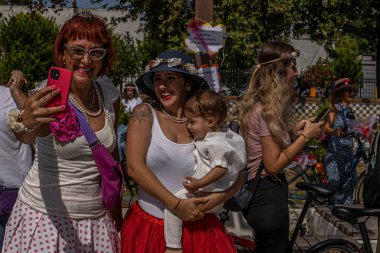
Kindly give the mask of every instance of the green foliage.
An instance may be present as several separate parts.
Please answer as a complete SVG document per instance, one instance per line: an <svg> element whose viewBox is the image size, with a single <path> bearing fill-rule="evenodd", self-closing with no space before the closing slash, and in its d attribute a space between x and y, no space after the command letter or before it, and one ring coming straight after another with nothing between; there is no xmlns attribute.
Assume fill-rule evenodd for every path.
<svg viewBox="0 0 380 253"><path fill-rule="evenodd" d="M356 39L346 35L337 39L335 47L333 53L329 55L333 58L330 64L335 71L336 75L339 77L349 77L354 83L358 84L360 79L362 76L362 69L360 57L360 53L359 44Z"/></svg>
<svg viewBox="0 0 380 253"><path fill-rule="evenodd" d="M302 36L306 34L310 36L311 40L318 42L320 45L324 45L328 52L332 51L334 47L334 41L345 34L357 39L359 47L362 51L367 51L374 52L379 42L379 34L380 30L379 22L380 6L378 0L349 0L341 1L337 0L325 1L301 0L297 0L293 2L295 17L297 21L293 27L293 31L294 35Z"/></svg>
<svg viewBox="0 0 380 253"><path fill-rule="evenodd" d="M336 77L335 72L331 65L326 63L325 63L320 57L315 64L307 67L307 70L305 70L302 77L301 76L301 81L303 86L316 87L326 88L327 87L336 80Z"/></svg>
<svg viewBox="0 0 380 253"><path fill-rule="evenodd" d="M357 40L349 36L346 35L336 39L336 40L334 49L330 51L330 58L325 62L320 59L314 64L308 67L304 73L301 79L302 85L305 86L305 85L314 86L325 88L329 86L333 82L342 77L349 77L354 83L359 84L360 79L362 76L362 69L360 57L360 51Z"/></svg>
<svg viewBox="0 0 380 253"><path fill-rule="evenodd" d="M222 69L251 69L255 63L255 58L260 47L267 42L273 40L285 40L289 35L290 28L293 21L293 13L291 12L292 4L292 0L284 0L270 1L266 0L256 1L232 0L215 1L214 12L214 19L216 24L223 24L226 28L228 35L223 52L224 56L220 53L217 61L223 62Z"/></svg>
<svg viewBox="0 0 380 253"><path fill-rule="evenodd" d="M315 156L317 161L323 163L324 159L327 154L327 148L321 144L318 138L312 138L308 143L308 145L313 146L317 146L317 149L313 151L313 152Z"/></svg>
<svg viewBox="0 0 380 253"><path fill-rule="evenodd" d="M250 68L254 65L257 52L261 45L269 40L280 39L285 39L289 34L293 18L291 0L262 1L224 0L214 1L213 20L213 25L220 24L225 25L228 36L225 44L224 55L221 52L215 62L223 63L221 67L225 69L246 69ZM164 0L160 1L152 0L120 0L119 8L127 8L129 13L121 19L131 18L136 19L142 16L146 20L141 28L144 33L144 41L139 44L143 65L150 59L157 56L160 51L167 49L175 49L186 50L184 42L184 38L187 33L187 25L191 18L194 18L194 8L186 3L192 1L176 0Z"/></svg>
<svg viewBox="0 0 380 253"><path fill-rule="evenodd" d="M22 71L29 83L24 88L24 92L34 87L34 83L42 80L46 78L49 67L53 64L51 54L53 43L58 32L58 28L54 18L46 18L39 14L21 13L14 16L2 19L0 23L0 45L1 49L0 68L0 82L4 83L8 81L12 70L17 69Z"/></svg>
<svg viewBox="0 0 380 253"><path fill-rule="evenodd" d="M133 38L129 34L123 35L116 34L112 34L112 40L114 48L116 58L115 63L108 76L112 81L115 85L122 84L123 82L128 76L135 75L139 72L138 57Z"/></svg>

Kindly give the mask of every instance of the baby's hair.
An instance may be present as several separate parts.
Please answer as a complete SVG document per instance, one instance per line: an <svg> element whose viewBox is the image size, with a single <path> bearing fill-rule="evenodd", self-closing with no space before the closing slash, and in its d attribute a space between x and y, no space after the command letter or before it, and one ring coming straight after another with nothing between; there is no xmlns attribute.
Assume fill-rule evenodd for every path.
<svg viewBox="0 0 380 253"><path fill-rule="evenodd" d="M227 105L224 97L216 92L209 90L200 90L195 93L192 97L188 99L185 105L185 111L193 114L198 115L204 118L210 117L214 117L219 125L224 122L227 116Z"/></svg>

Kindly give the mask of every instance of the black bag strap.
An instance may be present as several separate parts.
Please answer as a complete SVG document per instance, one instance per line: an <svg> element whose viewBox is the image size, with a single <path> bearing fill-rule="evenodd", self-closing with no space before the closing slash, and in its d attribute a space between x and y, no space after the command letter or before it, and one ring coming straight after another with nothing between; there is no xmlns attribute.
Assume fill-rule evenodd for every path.
<svg viewBox="0 0 380 253"><path fill-rule="evenodd" d="M260 181L262 172L263 172L264 166L263 160L261 160L261 162L254 179L253 178L252 183L250 183L248 188L251 193L252 191L252 195L253 194L251 199L248 205L248 207L251 206L252 203Z"/></svg>
<svg viewBox="0 0 380 253"><path fill-rule="evenodd" d="M373 139L371 143L370 150L368 167L367 170L374 168L380 164L380 159L378 151L379 147L380 148L378 144L379 140L380 132L377 132Z"/></svg>

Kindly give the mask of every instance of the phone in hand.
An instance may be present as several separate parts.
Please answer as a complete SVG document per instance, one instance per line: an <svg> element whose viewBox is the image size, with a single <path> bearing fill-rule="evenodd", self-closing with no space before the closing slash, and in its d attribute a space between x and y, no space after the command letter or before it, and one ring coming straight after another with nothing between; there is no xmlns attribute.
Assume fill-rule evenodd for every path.
<svg viewBox="0 0 380 253"><path fill-rule="evenodd" d="M45 106L47 108L51 107L62 106L62 105L67 106L68 99L73 73L69 70L57 67L51 67L49 70L47 82L47 86L53 86L53 85L60 89L60 90L59 94L52 98ZM60 119L64 116L64 112L57 112L59 113L52 114L52 116L58 119Z"/></svg>
<svg viewBox="0 0 380 253"><path fill-rule="evenodd" d="M315 123L319 122L325 118L330 110L330 108L324 108L313 121L313 123Z"/></svg>

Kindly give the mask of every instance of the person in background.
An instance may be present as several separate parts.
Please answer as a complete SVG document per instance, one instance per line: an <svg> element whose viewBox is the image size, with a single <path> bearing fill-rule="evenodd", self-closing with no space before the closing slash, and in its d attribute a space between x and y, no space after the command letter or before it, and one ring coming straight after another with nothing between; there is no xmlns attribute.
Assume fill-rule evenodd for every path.
<svg viewBox="0 0 380 253"><path fill-rule="evenodd" d="M353 127L355 119L354 113L350 107L350 105L355 95L356 89L349 78L341 78L335 82L335 86L332 92L332 105L330 111L327 116L327 120L324 126L325 133L331 136L329 139L327 150L327 154L324 160L324 164L326 171L329 184L333 185L338 190L334 196L335 204L352 204L353 200L352 196L356 180L356 170L349 172L349 167L354 157L353 144L353 137L348 134L353 134ZM341 183L346 174L351 175L342 186Z"/></svg>
<svg viewBox="0 0 380 253"><path fill-rule="evenodd" d="M239 176L237 182L225 191L208 194L201 194L194 198L182 199L175 196L176 192L183 188L183 180L185 176L192 175L195 165L195 161L193 153L194 147L191 135L186 128L188 120L184 114L184 104L197 90L208 89L207 82L196 74L196 69L190 57L179 51L170 50L162 52L155 60L150 61L146 68L146 72L137 79L136 83L141 91L157 102L155 108L145 103L139 105L133 110L127 133L127 168L129 176L138 184L138 199L125 215L121 232L122 248L122 253L163 253L166 249L164 233L164 209L168 209L173 212L184 222L183 227L182 246L183 252L202 253L224 252L225 253L236 252L236 248L216 215L207 212L207 211L229 199L243 184L243 178Z"/></svg>
<svg viewBox="0 0 380 253"><path fill-rule="evenodd" d="M288 187L284 172L285 168L303 148L308 140L319 135L321 123L312 123L312 119L303 120L294 125L292 106L293 84L294 79L298 74L296 66L296 59L299 55L299 51L287 43L274 41L264 45L258 55L258 62L249 82L249 86L242 100L239 118L241 132L246 142L248 175L249 183L253 183L255 177L260 177L255 195L249 207L242 212L248 223L255 231L256 253L282 253L286 252L288 245L289 222L288 203ZM259 167L263 168L261 175L256 175Z"/></svg>
<svg viewBox="0 0 380 253"><path fill-rule="evenodd" d="M194 152L194 156L196 160L196 164L193 175L184 177L184 188L177 192L176 196L183 199L194 197L197 192L203 192L208 193L225 191L234 184L240 172L246 166L246 153L244 139L239 135L230 130L226 132L221 132L221 126L227 115L227 106L222 95L210 90L200 90L185 103L185 116L188 120L187 127L193 138L195 147ZM174 252L181 252L182 226L182 221L172 212L165 208L164 215L165 238L168 249L165 253ZM223 204L220 204L207 212L217 214L223 209Z"/></svg>
<svg viewBox="0 0 380 253"><path fill-rule="evenodd" d="M26 97L22 92L22 86L27 82L21 71L16 70L11 73L10 81L4 86L0 86L0 162L1 160L0 169L0 251L2 248L5 228L18 194L18 190L21 186L30 168L32 161L32 149L31 145L21 143L16 138L13 132L7 124L8 114L11 110L23 107Z"/></svg>
<svg viewBox="0 0 380 253"><path fill-rule="evenodd" d="M143 101L139 96L139 94L135 85L135 84L131 83L127 83L124 88L123 93L123 99L121 100L121 104L122 104L124 109L124 113L122 117L122 120L117 130L118 140L119 157L119 161L124 165L126 159L125 155L126 145L126 134L128 126L128 122L134 107L143 102Z"/></svg>
<svg viewBox="0 0 380 253"><path fill-rule="evenodd" d="M70 18L61 28L56 38L53 48L53 59L56 66L70 70L73 74L71 82L69 99L72 105L64 105L47 108L43 106L60 93L58 87L41 85L27 98L23 111L10 112L8 117L17 138L24 143L35 143L36 149L35 159L28 175L19 191L18 197L8 222L4 242L3 253L24 252L120 252L120 240L117 229L122 217L120 204L110 210L106 209L102 202L100 173L92 155L92 152L80 126L74 111L74 107L84 114L90 126L94 131L98 139L117 159L115 124L120 106L120 95L118 89L108 83L94 81L97 77L108 73L114 60L114 53L110 36L105 22L88 11L82 11ZM58 119L52 115L58 112L64 112L64 116Z"/></svg>
<svg viewBox="0 0 380 253"><path fill-rule="evenodd" d="M139 94L135 85L136 84L131 83L127 83L124 88L123 94L123 98L121 101L125 109L125 112L130 114L133 111L134 107L141 103L142 103L143 100L139 97Z"/></svg>

